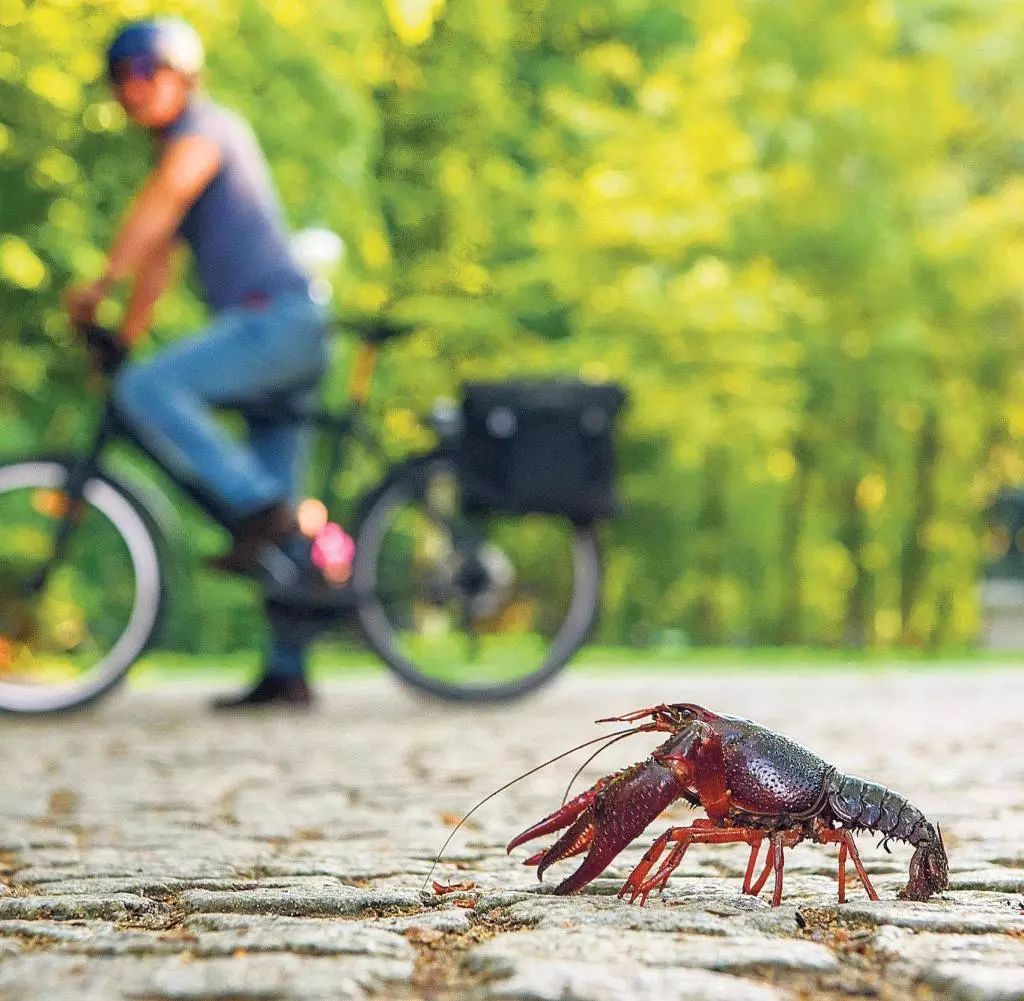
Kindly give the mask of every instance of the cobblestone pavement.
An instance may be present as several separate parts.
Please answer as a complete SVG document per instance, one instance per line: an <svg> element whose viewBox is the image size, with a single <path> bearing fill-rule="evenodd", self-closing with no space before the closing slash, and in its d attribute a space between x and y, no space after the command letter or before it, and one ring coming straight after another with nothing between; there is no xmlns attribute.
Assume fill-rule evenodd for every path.
<svg viewBox="0 0 1024 1001"><path fill-rule="evenodd" d="M568 676L528 702L501 709L457 709L413 698L384 676L334 686L316 714L212 718L204 708L209 692L171 687L117 695L89 714L49 721L0 720L0 999L61 1001L409 998L744 1001L821 997L1024 999L1024 756L1021 739L1024 671L965 667L957 670L704 673ZM787 854L785 899L778 909L739 892L747 852L743 846L694 846L662 895L641 909L614 897L623 878L667 820L660 820L578 898L540 893L524 849L505 855L508 838L555 807L584 752L542 771L487 803L456 837L433 878L476 886L444 897L420 892L430 861L460 813L505 780L599 731L593 719L662 701L686 700L756 719L809 745L846 771L891 784L941 823L953 870L949 892L926 904L899 901L911 850L896 845L890 857L864 835L859 846L882 900L871 904L855 882L849 904L836 904L836 848L802 844ZM646 734L616 745L583 773L591 779L648 753L657 739ZM551 885L575 865L571 859L555 867ZM671 822L688 823L689 809L673 808Z"/></svg>

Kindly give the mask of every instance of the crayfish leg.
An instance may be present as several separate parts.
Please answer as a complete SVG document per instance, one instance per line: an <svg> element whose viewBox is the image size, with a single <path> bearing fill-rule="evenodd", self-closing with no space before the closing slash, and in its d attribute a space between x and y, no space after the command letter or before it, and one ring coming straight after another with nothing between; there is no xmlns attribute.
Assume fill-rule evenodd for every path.
<svg viewBox="0 0 1024 1001"><path fill-rule="evenodd" d="M680 864L691 842L687 841L681 841L674 846L667 859L664 860L654 875L643 881L631 896L631 904L639 894L640 900L640 906L645 906L650 893L656 889L664 890L670 876Z"/></svg>
<svg viewBox="0 0 1024 1001"><path fill-rule="evenodd" d="M747 892L753 896L758 896L763 888L774 867L774 861L770 847L769 847L764 868L755 883L751 886Z"/></svg>
<svg viewBox="0 0 1024 1001"><path fill-rule="evenodd" d="M838 861L838 903L846 903L846 878L847 874L846 867L847 862L848 846L845 838L840 845Z"/></svg>
<svg viewBox="0 0 1024 1001"><path fill-rule="evenodd" d="M637 893L637 888L642 884L651 868L660 858L672 835L674 829L670 828L657 838L646 852L641 861L633 870L618 892L617 896L620 900L628 890L633 889L631 901L635 900Z"/></svg>
<svg viewBox="0 0 1024 1001"><path fill-rule="evenodd" d="M782 882L780 872L782 867L781 854L783 847L791 847L800 841L801 833L794 831L784 831L772 836L772 848L768 854L765 868L754 887L749 888L749 881L765 833L756 829L715 827L711 821L702 820L689 827L671 828L657 839L639 864L630 875L619 894L620 898L629 890L631 903L639 898L642 907L651 892L665 885L672 872L677 868L690 844L718 844L742 842L751 845L751 853L744 882L744 892L758 894L771 872L776 870L776 885L772 906L777 906L781 898ZM676 843L672 851L654 874L648 878L647 874L671 840Z"/></svg>
<svg viewBox="0 0 1024 1001"><path fill-rule="evenodd" d="M846 831L846 842L857 873L870 900L877 901L879 898L865 870L851 832Z"/></svg>
<svg viewBox="0 0 1024 1001"><path fill-rule="evenodd" d="M824 843L838 843L840 847L838 866L838 901L844 904L846 897L846 869L847 853L853 862L857 874L870 900L877 901L879 898L865 870L851 831L847 830L836 830L827 828L817 833L817 839Z"/></svg>
<svg viewBox="0 0 1024 1001"><path fill-rule="evenodd" d="M777 906L781 901L782 878L779 872L780 861L783 865L782 849L793 847L802 840L803 834L798 830L777 832L769 837L769 848L766 854L766 861L763 871L747 892L751 895L756 896L761 892L770 874L775 870L776 878L772 906ZM760 837L758 848L765 835L759 831ZM748 862L748 871L752 871L752 863Z"/></svg>
<svg viewBox="0 0 1024 1001"><path fill-rule="evenodd" d="M776 908L780 905L782 897L784 866L783 833L779 832L771 836L770 845L773 866L775 870L775 883L771 906Z"/></svg>
<svg viewBox="0 0 1024 1001"><path fill-rule="evenodd" d="M751 844L751 850L744 877L742 892L749 895L753 893L751 885L751 880L763 839L761 838Z"/></svg>
<svg viewBox="0 0 1024 1001"><path fill-rule="evenodd" d="M640 862L631 873L617 895L621 899L629 889L633 889L630 902L634 902L639 894L643 894L641 906L645 905L648 894L659 885L663 887L667 882L668 877L680 863L692 839L685 837L679 832L715 829L714 823L708 819L697 819L687 828L670 828L655 840ZM650 880L646 880L647 874L660 857L670 839L677 842L669 857Z"/></svg>

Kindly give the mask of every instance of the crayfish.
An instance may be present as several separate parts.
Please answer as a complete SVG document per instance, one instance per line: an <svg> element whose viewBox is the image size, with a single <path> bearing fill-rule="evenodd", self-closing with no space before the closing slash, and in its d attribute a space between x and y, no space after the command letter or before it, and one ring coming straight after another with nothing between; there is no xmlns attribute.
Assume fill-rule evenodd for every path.
<svg viewBox="0 0 1024 1001"><path fill-rule="evenodd" d="M555 894L573 894L590 882L669 805L680 798L704 809L708 816L684 827L671 827L657 838L618 892L643 905L652 891L664 887L691 844L747 843L751 848L742 891L756 896L774 870L773 908L783 897L784 850L808 839L821 844L838 843L838 900L845 902L847 856L871 900L878 899L859 856L852 832L867 830L881 834L886 852L891 839L907 842L915 848L902 898L921 901L948 887L948 862L940 830L903 796L880 785L844 773L795 741L746 719L713 712L690 703L660 705L597 722L646 722L612 736L614 741L639 732L664 732L670 735L647 759L601 779L589 789L511 840L506 850L567 827L554 845L527 858L523 864L536 867L539 880L552 863L587 851L583 864L555 888ZM765 865L755 881L754 875L761 844L768 841Z"/></svg>

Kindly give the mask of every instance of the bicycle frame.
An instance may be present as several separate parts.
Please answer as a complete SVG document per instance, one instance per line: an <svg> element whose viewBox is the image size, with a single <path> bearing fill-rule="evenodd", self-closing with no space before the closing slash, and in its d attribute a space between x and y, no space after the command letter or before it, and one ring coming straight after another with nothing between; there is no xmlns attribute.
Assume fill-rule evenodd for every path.
<svg viewBox="0 0 1024 1001"><path fill-rule="evenodd" d="M424 602L446 608L452 630L466 639L469 660L475 663L491 627L477 621L493 612L475 607L479 596L502 595L516 568L503 569L501 536L489 542L490 512L462 505L457 422L436 422L440 446L390 463L379 434L364 413L379 344L396 331L378 324L363 334L348 391L348 404L334 413L304 404L291 406L268 399L257 404L244 401L224 408L251 420L296 425L316 435L316 462L309 485L335 518L337 511L357 542L351 580L337 588L306 572L304 549L293 547L297 555L267 546L260 582L265 611L270 621L303 643L351 619L360 626L371 648L405 681L433 694L451 698L484 699L509 698L536 686L561 668L591 630L598 607L600 568L596 538L586 526L570 525L569 549L572 586L566 608L557 607L550 634L543 622L535 629L545 648L530 672L510 681L477 680L476 674L435 676L430 658L425 661L399 641L407 629L419 636L417 618L406 620L404 609ZM49 476L40 488L53 495L43 512L50 520L52 549L13 582L25 592L41 592L62 561L74 557L73 536L87 506L96 507L92 483L107 479L144 521L135 531L148 533L150 577L157 582L158 610L167 595L180 589L166 587L165 568L189 569L173 557L185 551L174 542L176 534L131 477L111 477L104 452L119 441L151 460L212 521L230 530L238 523L218 498L168 467L119 414L108 385L88 446L75 456L38 457L65 468L64 482ZM442 529L449 540L427 575L377 562L394 523L417 532ZM364 492L341 471L352 465L351 446L357 443L386 475ZM110 685L122 678L136 652L111 676ZM16 708L11 711L46 711L45 707ZM148 626L146 642L151 641L155 626ZM516 633L518 619L512 617L510 630ZM456 494L446 486L454 476ZM411 521L404 516L406 509L416 512ZM398 552L406 552L400 537Z"/></svg>
<svg viewBox="0 0 1024 1001"><path fill-rule="evenodd" d="M28 593L37 593L43 589L52 570L64 558L76 521L76 510L88 480L100 467L101 455L111 442L126 441L148 458L213 521L230 530L237 520L215 495L169 468L119 414L108 389L95 435L89 447L72 467L72 473L63 491L67 500L66 510L57 526L51 555L26 585ZM336 479L346 457L346 446L351 442L358 442L384 463L384 453L379 440L363 417L377 346L365 343L361 347L350 392L353 402L339 413L242 402L222 408L249 417L262 417L280 423L294 423L323 432L329 443L318 494L330 512L339 502Z"/></svg>
<svg viewBox="0 0 1024 1001"><path fill-rule="evenodd" d="M338 473L344 467L349 444L358 442L386 469L388 464L381 441L363 418L380 344L395 333L398 328L382 326L364 328L348 389L349 405L337 413L315 408L298 407L271 401L240 401L217 408L251 418L294 424L320 432L328 444L319 484L313 488L330 513L336 512L341 500L338 488ZM110 443L124 440L149 459L213 521L230 531L238 519L211 493L167 466L147 443L119 414L114 403L112 389L108 387L96 433L89 448L71 466L72 472L65 487L66 509L54 534L54 545L48 560L25 586L28 594L41 592L51 572L63 559L76 522L76 511L90 476L101 469L101 455ZM431 518L446 528L458 549L474 553L482 533L475 517L463 514L453 518L432 511ZM268 601L289 606L292 597L303 597L299 591L294 596L286 575L277 580L273 599L268 593ZM356 533L366 502L377 493L372 488L346 516L348 530ZM352 591L337 595L338 604L324 606L330 613L359 602L362 597ZM477 563L471 559L463 570L471 575ZM443 443L441 453L448 451Z"/></svg>

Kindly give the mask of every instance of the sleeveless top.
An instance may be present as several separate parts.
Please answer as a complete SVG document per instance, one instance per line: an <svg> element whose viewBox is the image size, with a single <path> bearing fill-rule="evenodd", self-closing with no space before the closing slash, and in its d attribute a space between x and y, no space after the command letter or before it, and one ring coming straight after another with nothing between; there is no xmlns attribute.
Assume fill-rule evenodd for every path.
<svg viewBox="0 0 1024 1001"><path fill-rule="evenodd" d="M249 125L237 115L204 97L194 96L176 121L156 133L164 145L188 135L200 135L216 143L221 155L220 169L186 214L178 231L191 247L205 301L212 310L219 311L247 303L259 302L296 292L309 292L309 278L292 257L282 211L264 156Z"/></svg>

